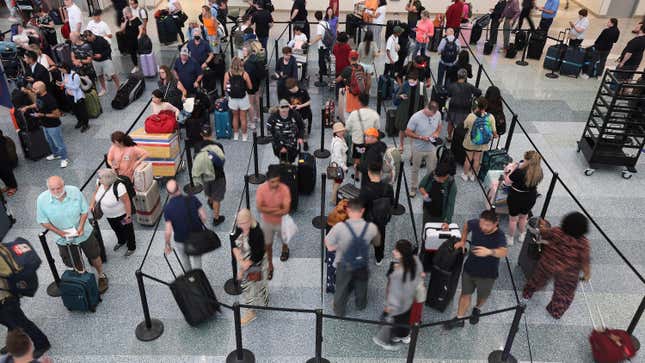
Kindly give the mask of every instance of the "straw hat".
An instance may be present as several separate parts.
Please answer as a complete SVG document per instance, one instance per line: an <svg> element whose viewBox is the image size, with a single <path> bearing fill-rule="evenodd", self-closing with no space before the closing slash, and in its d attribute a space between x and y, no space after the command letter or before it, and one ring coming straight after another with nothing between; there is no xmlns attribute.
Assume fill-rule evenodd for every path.
<svg viewBox="0 0 645 363"><path fill-rule="evenodd" d="M338 132L346 131L344 125L340 122L336 122L335 124L334 122L332 129L332 133L335 134Z"/></svg>

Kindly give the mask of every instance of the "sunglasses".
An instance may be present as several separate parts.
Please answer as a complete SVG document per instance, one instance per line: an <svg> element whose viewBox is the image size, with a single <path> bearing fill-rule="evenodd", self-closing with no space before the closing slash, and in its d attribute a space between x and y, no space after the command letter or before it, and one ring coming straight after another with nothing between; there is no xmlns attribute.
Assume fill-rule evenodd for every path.
<svg viewBox="0 0 645 363"><path fill-rule="evenodd" d="M291 107L287 105L283 105L285 106L281 106L278 108L285 109Z"/></svg>

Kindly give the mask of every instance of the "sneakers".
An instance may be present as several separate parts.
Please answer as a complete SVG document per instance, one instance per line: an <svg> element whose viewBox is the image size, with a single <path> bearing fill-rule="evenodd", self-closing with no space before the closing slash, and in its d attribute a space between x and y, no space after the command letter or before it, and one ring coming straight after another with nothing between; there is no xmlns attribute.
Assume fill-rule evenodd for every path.
<svg viewBox="0 0 645 363"><path fill-rule="evenodd" d="M105 89L102 89L98 94L99 98L100 97L104 96L107 92Z"/></svg>
<svg viewBox="0 0 645 363"><path fill-rule="evenodd" d="M80 129L80 132L83 133L87 131L90 127L89 125L82 125Z"/></svg>
<svg viewBox="0 0 645 363"><path fill-rule="evenodd" d="M115 252L123 246L126 244L121 244L117 243L113 248L113 252L114 250Z"/></svg>
<svg viewBox="0 0 645 363"><path fill-rule="evenodd" d="M225 217L220 215L219 217L215 219L214 217L213 222L213 226L217 226L223 223L225 219Z"/></svg>
<svg viewBox="0 0 645 363"><path fill-rule="evenodd" d="M103 275L99 277L98 282L98 286L99 292L100 294L104 294L108 289L108 279L106 275L105 274L101 274Z"/></svg>
<svg viewBox="0 0 645 363"><path fill-rule="evenodd" d="M62 168L66 168L69 164L70 163L68 159L63 159L60 164L61 169Z"/></svg>
<svg viewBox="0 0 645 363"><path fill-rule="evenodd" d="M481 312L479 308L475 307L474 307L470 318L469 320L470 324L474 325L478 323L479 321Z"/></svg>
<svg viewBox="0 0 645 363"><path fill-rule="evenodd" d="M239 136L238 132L234 132L233 139L234 141L238 141L239 140Z"/></svg>
<svg viewBox="0 0 645 363"><path fill-rule="evenodd" d="M507 245L508 246L512 246L514 243L514 236L508 235L510 234L505 234Z"/></svg>
<svg viewBox="0 0 645 363"><path fill-rule="evenodd" d="M248 133L243 133L242 136L242 141L246 142L247 140L248 142Z"/></svg>
<svg viewBox="0 0 645 363"><path fill-rule="evenodd" d="M124 253L124 257L127 257L133 255L135 252L135 250L129 250L129 249Z"/></svg>
<svg viewBox="0 0 645 363"><path fill-rule="evenodd" d="M411 340L411 336L409 335L405 337L394 337L393 336L392 341L396 343L399 342L405 344L410 344Z"/></svg>
<svg viewBox="0 0 645 363"><path fill-rule="evenodd" d="M375 344L379 346L385 350L394 351L398 350L400 348L396 345L386 343L382 341L378 338L375 335L372 339Z"/></svg>
<svg viewBox="0 0 645 363"><path fill-rule="evenodd" d="M518 242L522 243L525 239L526 235L526 231L521 233L520 233L518 238Z"/></svg>
<svg viewBox="0 0 645 363"><path fill-rule="evenodd" d="M245 326L257 318L257 314L253 311L247 311L243 316L241 319L241 326Z"/></svg>
<svg viewBox="0 0 645 363"><path fill-rule="evenodd" d="M309 149L309 145L307 141L306 140L303 144L305 145L303 145L303 149L306 153Z"/></svg>
<svg viewBox="0 0 645 363"><path fill-rule="evenodd" d="M415 197L417 192L415 191L417 190L411 190L409 193L409 197L412 198L414 198Z"/></svg>
<svg viewBox="0 0 645 363"><path fill-rule="evenodd" d="M56 160L61 158L62 157L52 154L48 156L47 155L46 160L51 161Z"/></svg>
<svg viewBox="0 0 645 363"><path fill-rule="evenodd" d="M383 260L379 260L381 261L375 261L376 266L381 266L383 264Z"/></svg>
<svg viewBox="0 0 645 363"><path fill-rule="evenodd" d="M456 317L451 320L443 325L443 328L446 330L451 330L455 328L462 328L465 326L465 322L462 320L457 320L458 318Z"/></svg>
<svg viewBox="0 0 645 363"><path fill-rule="evenodd" d="M590 78L589 75L585 74L587 73L583 73L579 76L583 79L588 79Z"/></svg>

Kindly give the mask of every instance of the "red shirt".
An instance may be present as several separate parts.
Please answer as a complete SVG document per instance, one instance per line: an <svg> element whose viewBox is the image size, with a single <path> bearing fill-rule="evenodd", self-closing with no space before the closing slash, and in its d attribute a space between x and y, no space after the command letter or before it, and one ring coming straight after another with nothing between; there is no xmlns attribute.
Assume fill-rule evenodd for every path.
<svg viewBox="0 0 645 363"><path fill-rule="evenodd" d="M349 60L349 54L351 51L351 47L346 43L336 43L333 47L333 53L335 57L336 71L336 75L340 75L345 68L350 65Z"/></svg>
<svg viewBox="0 0 645 363"><path fill-rule="evenodd" d="M463 16L464 2L458 1L448 7L446 14L446 26L452 28L459 28L461 24L462 14Z"/></svg>

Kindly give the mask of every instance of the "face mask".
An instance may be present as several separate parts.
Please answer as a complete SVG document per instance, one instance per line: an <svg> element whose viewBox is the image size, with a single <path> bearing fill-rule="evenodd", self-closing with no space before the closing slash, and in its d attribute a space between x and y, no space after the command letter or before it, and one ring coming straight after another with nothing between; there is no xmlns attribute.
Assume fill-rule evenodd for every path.
<svg viewBox="0 0 645 363"><path fill-rule="evenodd" d="M62 198L62 197L65 193L64 189L60 194L56 195L50 192L50 193L55 199L59 199Z"/></svg>
<svg viewBox="0 0 645 363"><path fill-rule="evenodd" d="M417 82L415 81L409 81L409 85L412 87L416 86L417 84Z"/></svg>
<svg viewBox="0 0 645 363"><path fill-rule="evenodd" d="M197 35L195 37L194 35L194 39L197 41L200 41L201 40L201 36Z"/></svg>

